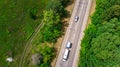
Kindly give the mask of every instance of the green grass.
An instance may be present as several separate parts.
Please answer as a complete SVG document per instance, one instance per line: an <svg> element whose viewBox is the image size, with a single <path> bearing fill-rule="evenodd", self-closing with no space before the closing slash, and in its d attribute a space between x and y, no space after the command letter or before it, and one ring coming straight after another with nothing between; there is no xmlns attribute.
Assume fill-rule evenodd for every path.
<svg viewBox="0 0 120 67"><path fill-rule="evenodd" d="M19 60L21 56L22 52L27 41L28 40L35 29L40 23L42 18L41 15L42 17L42 12L45 8L46 4L47 4L48 0L1 0L0 3L0 67L16 67L18 66ZM12 63L7 63L6 61L6 57L8 56L12 56L14 58L14 62ZM37 18L33 19L35 18L32 16L36 16Z"/></svg>

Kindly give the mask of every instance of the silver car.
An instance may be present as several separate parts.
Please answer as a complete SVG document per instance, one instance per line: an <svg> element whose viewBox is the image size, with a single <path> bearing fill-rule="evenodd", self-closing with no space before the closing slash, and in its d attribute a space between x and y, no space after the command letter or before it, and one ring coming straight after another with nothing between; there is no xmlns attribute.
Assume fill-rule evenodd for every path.
<svg viewBox="0 0 120 67"><path fill-rule="evenodd" d="M78 21L79 17L77 15L74 20L76 23Z"/></svg>
<svg viewBox="0 0 120 67"><path fill-rule="evenodd" d="M71 42L67 42L66 48L69 48L67 49L71 48L72 44Z"/></svg>

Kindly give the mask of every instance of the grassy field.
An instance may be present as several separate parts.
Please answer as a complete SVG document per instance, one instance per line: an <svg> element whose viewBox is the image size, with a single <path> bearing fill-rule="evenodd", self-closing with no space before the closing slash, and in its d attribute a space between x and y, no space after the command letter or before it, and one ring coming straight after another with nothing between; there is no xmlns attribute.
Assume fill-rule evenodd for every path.
<svg viewBox="0 0 120 67"><path fill-rule="evenodd" d="M35 29L40 23L42 18L42 12L44 9L48 1L49 0L1 0L0 3L0 67L17 67L18 65L18 63L25 45L27 41L28 40ZM14 59L13 63L10 63L6 62L6 58L10 56L12 56Z"/></svg>

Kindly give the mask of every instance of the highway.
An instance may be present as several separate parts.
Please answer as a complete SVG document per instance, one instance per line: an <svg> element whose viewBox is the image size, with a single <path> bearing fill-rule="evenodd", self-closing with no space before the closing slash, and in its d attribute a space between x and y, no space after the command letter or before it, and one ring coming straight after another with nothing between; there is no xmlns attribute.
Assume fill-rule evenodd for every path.
<svg viewBox="0 0 120 67"><path fill-rule="evenodd" d="M73 11L71 17L68 28L65 35L61 48L61 49L57 58L57 61L55 67L77 67L77 63L79 58L78 54L79 56L80 46L81 40L83 36L84 29L86 28L87 21L89 14L90 7L92 2L92 0L76 0L75 3ZM71 42L72 43L72 47L69 49L70 51L67 61L63 61L62 59L63 59L64 52L66 48L66 44L67 42ZM77 15L79 18L78 22L75 22L74 19Z"/></svg>

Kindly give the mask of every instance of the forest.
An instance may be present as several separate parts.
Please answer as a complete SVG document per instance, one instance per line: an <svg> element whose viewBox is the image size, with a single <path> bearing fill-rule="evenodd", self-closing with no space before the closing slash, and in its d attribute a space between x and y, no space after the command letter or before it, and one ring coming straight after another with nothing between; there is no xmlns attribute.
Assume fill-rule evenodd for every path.
<svg viewBox="0 0 120 67"><path fill-rule="evenodd" d="M96 8L94 13L91 17L92 22L87 28L85 31L85 35L83 39L81 44L80 57L79 63L78 67L120 67L120 0L96 0Z"/></svg>

